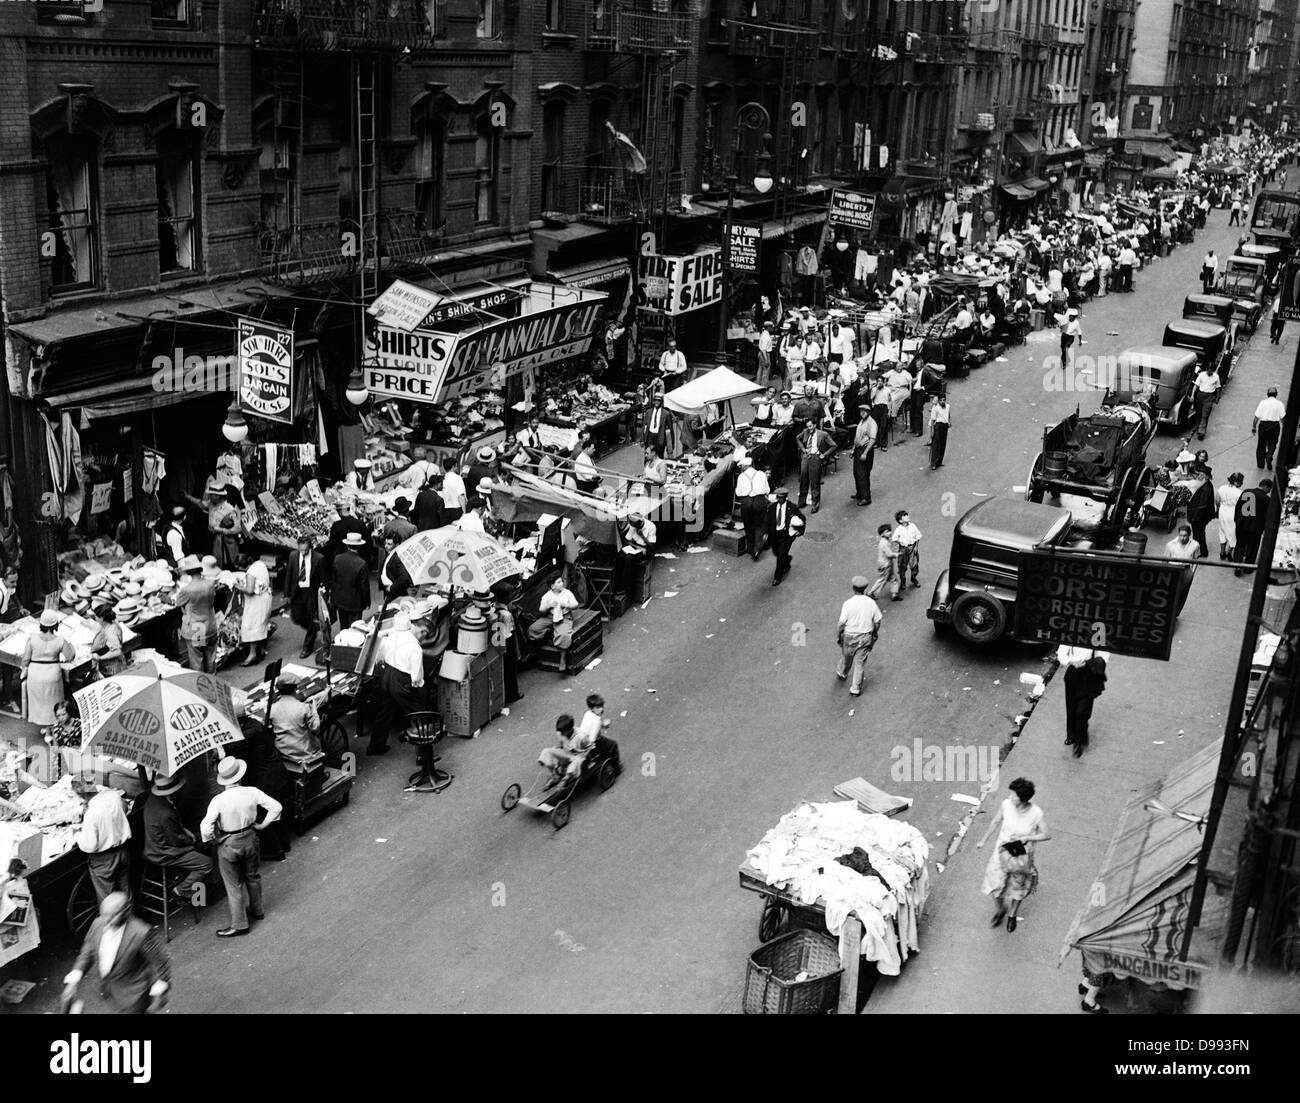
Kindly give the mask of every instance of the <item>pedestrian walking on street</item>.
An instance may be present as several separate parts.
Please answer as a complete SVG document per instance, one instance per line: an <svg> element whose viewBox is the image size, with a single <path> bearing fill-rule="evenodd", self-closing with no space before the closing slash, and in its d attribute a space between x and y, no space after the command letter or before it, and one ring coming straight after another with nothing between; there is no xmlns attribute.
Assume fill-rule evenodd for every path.
<svg viewBox="0 0 1300 1103"><path fill-rule="evenodd" d="M765 527L769 504L770 485L766 472L753 466L750 457L742 457L739 462L741 470L736 483L736 496L744 529L747 549L753 560L757 561L761 556L766 536Z"/></svg>
<svg viewBox="0 0 1300 1103"><path fill-rule="evenodd" d="M1209 473L1204 471L1197 471L1199 482L1193 491L1187 507L1187 520L1191 527L1193 537L1197 544L1201 558L1208 558L1207 531L1208 526L1215 516L1215 493Z"/></svg>
<svg viewBox="0 0 1300 1103"><path fill-rule="evenodd" d="M860 419L855 431L852 456L854 484L854 492L853 501L860 506L870 505L872 500L871 479L878 428L875 419L870 416L870 407L864 404L859 406Z"/></svg>
<svg viewBox="0 0 1300 1103"><path fill-rule="evenodd" d="M990 858L985 870L982 891L995 899L996 909L991 925L997 927L1006 919L1008 933L1016 930L1020 905L1037 887L1038 873L1034 859L1035 845L1051 839L1042 809L1032 802L1036 791L1033 782L1023 778L1016 778L1008 785L1011 795L1004 800L976 849L983 848L992 835L997 831L997 848ZM1011 843L1021 844L1006 851L1006 846Z"/></svg>
<svg viewBox="0 0 1300 1103"><path fill-rule="evenodd" d="M246 935L249 931L249 919L264 919L258 833L279 819L283 810L282 804L256 788L239 784L247 769L247 762L227 756L218 765L217 781L223 790L212 798L199 829L204 842L216 840L218 866L227 891L231 920L230 926L217 930L216 936L222 938ZM265 811L264 821L257 823L258 809Z"/></svg>
<svg viewBox="0 0 1300 1103"><path fill-rule="evenodd" d="M1239 225L1242 211L1242 204L1241 200L1238 196L1234 195L1231 205L1230 212L1229 226L1234 226Z"/></svg>
<svg viewBox="0 0 1300 1103"><path fill-rule="evenodd" d="M1065 745L1073 747L1074 757L1081 757L1089 742L1089 733L1088 729L1094 702L1104 691L1106 682L1106 663L1104 657L1094 655L1082 663L1068 665L1063 675L1065 695L1066 721L1066 732Z"/></svg>
<svg viewBox="0 0 1300 1103"><path fill-rule="evenodd" d="M1214 288L1218 265L1218 260L1213 249L1209 249L1203 259L1201 273L1201 277L1204 293L1209 294Z"/></svg>
<svg viewBox="0 0 1300 1103"><path fill-rule="evenodd" d="M79 984L89 972L98 977L101 996L121 1014L141 1014L162 1009L170 984L170 963L154 929L132 915L130 896L114 891L101 902L98 916L88 930L73 968L64 978L62 1007L73 1011Z"/></svg>
<svg viewBox="0 0 1300 1103"><path fill-rule="evenodd" d="M850 581L854 594L843 603L838 622L837 642L842 652L835 674L841 681L849 679L849 691L852 696L860 696L866 661L877 641L882 620L882 615L878 605L867 593L868 581L864 576L856 576Z"/></svg>
<svg viewBox="0 0 1300 1103"><path fill-rule="evenodd" d="M895 515L895 527L892 538L899 551L899 561L898 568L900 587L904 587L910 575L912 589L919 588L919 545L922 535L918 527L910 521L910 516L907 510L899 510Z"/></svg>
<svg viewBox="0 0 1300 1103"><path fill-rule="evenodd" d="M940 392L931 407L929 420L931 433L930 450L930 462L931 470L935 470L943 465L951 419L951 410L944 392Z"/></svg>
<svg viewBox="0 0 1300 1103"><path fill-rule="evenodd" d="M1271 479L1262 479L1257 487L1243 492L1237 503L1235 511L1235 526L1237 539L1235 560L1240 566L1233 573L1239 577L1245 570L1253 569L1258 557L1259 545L1267 519L1273 484Z"/></svg>
<svg viewBox="0 0 1300 1103"><path fill-rule="evenodd" d="M1165 544L1165 553L1168 558L1178 560L1188 560L1193 561L1202 557L1199 545L1193 538L1193 529L1191 524L1185 522L1178 528L1178 534Z"/></svg>
<svg viewBox="0 0 1300 1103"><path fill-rule="evenodd" d="M1212 370L1207 364L1196 376L1193 395L1194 414L1197 420L1197 437L1204 441L1211 413L1219 398L1222 386L1222 380L1217 370Z"/></svg>
<svg viewBox="0 0 1300 1103"><path fill-rule="evenodd" d="M1221 560L1230 561L1234 559L1237 542L1236 523L1236 507L1243 493L1244 475L1240 472L1234 472L1228 476L1226 484L1217 489L1216 496L1216 514L1218 521Z"/></svg>
<svg viewBox="0 0 1300 1103"><path fill-rule="evenodd" d="M1284 332L1285 320L1281 315L1280 310L1282 303L1282 297L1279 293L1275 300L1270 323L1270 343L1278 344Z"/></svg>
<svg viewBox="0 0 1300 1103"><path fill-rule="evenodd" d="M1256 451L1257 469L1272 469L1274 456L1280 435L1282 421L1286 411L1285 406L1278 398L1278 387L1272 386L1268 388L1266 398L1260 402L1254 414L1251 433L1257 437Z"/></svg>
<svg viewBox="0 0 1300 1103"><path fill-rule="evenodd" d="M878 526L878 551L877 555L878 577L869 590L869 595L874 599L879 596L888 585L891 601L901 601L902 597L900 593L901 581L899 570L899 550L892 537L892 527L887 523L883 523Z"/></svg>
<svg viewBox="0 0 1300 1103"><path fill-rule="evenodd" d="M793 542L803 532L805 521L802 512L788 502L788 489L779 486L776 491L776 500L769 508L767 528L769 533L769 540L776 559L776 567L772 584L777 587L788 573L792 565L791 550Z"/></svg>

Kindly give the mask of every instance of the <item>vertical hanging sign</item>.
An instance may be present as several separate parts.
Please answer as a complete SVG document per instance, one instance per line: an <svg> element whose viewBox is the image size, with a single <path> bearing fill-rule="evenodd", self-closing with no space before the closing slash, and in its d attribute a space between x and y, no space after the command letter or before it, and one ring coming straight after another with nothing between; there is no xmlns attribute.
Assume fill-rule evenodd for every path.
<svg viewBox="0 0 1300 1103"><path fill-rule="evenodd" d="M237 327L236 355L238 368L240 408L246 413L285 424L292 424L294 389L294 338L291 330L260 320L240 318Z"/></svg>

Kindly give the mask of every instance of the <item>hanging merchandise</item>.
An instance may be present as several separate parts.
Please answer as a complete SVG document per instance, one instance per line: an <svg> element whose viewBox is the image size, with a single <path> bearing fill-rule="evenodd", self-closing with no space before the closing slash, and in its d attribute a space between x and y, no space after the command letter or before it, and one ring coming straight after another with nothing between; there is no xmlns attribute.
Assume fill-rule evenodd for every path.
<svg viewBox="0 0 1300 1103"><path fill-rule="evenodd" d="M166 463L164 453L147 448L143 452L143 469L142 490L144 494L149 495L155 494L161 481L166 476Z"/></svg>
<svg viewBox="0 0 1300 1103"><path fill-rule="evenodd" d="M90 512L92 516L107 512L111 504L112 482L94 483L92 490L92 499Z"/></svg>

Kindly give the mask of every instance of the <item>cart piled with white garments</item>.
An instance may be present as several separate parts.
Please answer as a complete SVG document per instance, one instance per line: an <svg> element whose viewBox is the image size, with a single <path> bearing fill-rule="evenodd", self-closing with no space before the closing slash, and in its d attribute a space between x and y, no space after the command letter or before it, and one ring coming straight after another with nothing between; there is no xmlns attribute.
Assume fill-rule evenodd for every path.
<svg viewBox="0 0 1300 1103"><path fill-rule="evenodd" d="M838 1008L841 1013L856 1013L860 962L867 961L882 975L897 976L909 955L919 950L918 923L929 890L929 845L919 829L893 817L911 802L886 795L859 778L836 789L846 800L801 803L750 849L739 871L740 886L765 898L758 931L762 946L751 955L744 1000L746 1013L814 1013Z"/></svg>

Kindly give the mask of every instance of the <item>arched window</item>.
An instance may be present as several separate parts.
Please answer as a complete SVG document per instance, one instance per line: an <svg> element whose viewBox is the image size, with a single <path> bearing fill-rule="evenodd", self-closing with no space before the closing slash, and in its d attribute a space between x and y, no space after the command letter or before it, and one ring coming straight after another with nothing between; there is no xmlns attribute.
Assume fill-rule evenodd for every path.
<svg viewBox="0 0 1300 1103"><path fill-rule="evenodd" d="M97 144L90 136L65 134L52 135L44 141L47 159L46 188L50 249L43 251L52 258L51 285L55 293L96 287L99 280L97 228L98 186L97 163Z"/></svg>
<svg viewBox="0 0 1300 1103"><path fill-rule="evenodd" d="M499 163L499 130L492 125L490 114L486 114L479 120L475 145L475 221L479 224L494 224L497 219L497 178Z"/></svg>
<svg viewBox="0 0 1300 1103"><path fill-rule="evenodd" d="M445 161L447 126L444 116L430 113L423 121L418 131L418 175L415 194L415 204L418 214L420 230L431 233L437 231L444 225Z"/></svg>
<svg viewBox="0 0 1300 1103"><path fill-rule="evenodd" d="M156 191L158 204L157 219L160 273L192 272L201 270L201 252L199 213L201 207L199 145L197 137L180 130L173 129L161 132L157 140Z"/></svg>

